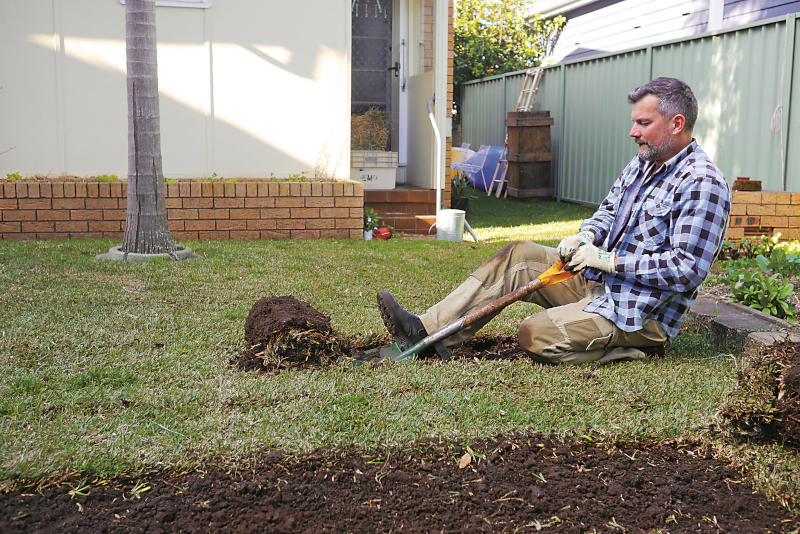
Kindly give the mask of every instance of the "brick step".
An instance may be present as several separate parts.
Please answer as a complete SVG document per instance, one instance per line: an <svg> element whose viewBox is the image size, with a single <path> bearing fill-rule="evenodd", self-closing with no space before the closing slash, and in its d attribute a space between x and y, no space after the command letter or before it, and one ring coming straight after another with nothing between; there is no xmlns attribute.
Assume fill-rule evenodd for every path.
<svg viewBox="0 0 800 534"><path fill-rule="evenodd" d="M405 188L407 189L379 190L365 190L364 195L365 203L435 203L436 198L436 194L435 190Z"/></svg>
<svg viewBox="0 0 800 534"><path fill-rule="evenodd" d="M387 213L379 213L382 223L392 226L396 231L405 233L416 234L427 234L430 228L436 220L436 216L428 214L420 215L413 215L401 212ZM430 232L433 235L435 231Z"/></svg>
<svg viewBox="0 0 800 534"><path fill-rule="evenodd" d="M435 203L406 203L402 204L396 203L379 203L365 202L365 206L373 209L380 214L383 213L403 213L409 215L422 215L436 212L435 211Z"/></svg>

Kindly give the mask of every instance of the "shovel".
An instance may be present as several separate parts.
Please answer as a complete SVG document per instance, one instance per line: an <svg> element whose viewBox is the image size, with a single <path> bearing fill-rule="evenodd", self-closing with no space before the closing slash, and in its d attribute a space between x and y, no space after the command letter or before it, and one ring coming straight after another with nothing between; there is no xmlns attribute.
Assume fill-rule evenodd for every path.
<svg viewBox="0 0 800 534"><path fill-rule="evenodd" d="M404 351L398 343L394 343L388 346L367 351L360 357L354 359L354 364L359 365L366 362L381 363L388 361L401 362L413 359L427 349L482 319L503 309L509 305L538 290L571 278L577 273L564 270L565 263L559 260L537 278L516 290L478 308L429 335Z"/></svg>

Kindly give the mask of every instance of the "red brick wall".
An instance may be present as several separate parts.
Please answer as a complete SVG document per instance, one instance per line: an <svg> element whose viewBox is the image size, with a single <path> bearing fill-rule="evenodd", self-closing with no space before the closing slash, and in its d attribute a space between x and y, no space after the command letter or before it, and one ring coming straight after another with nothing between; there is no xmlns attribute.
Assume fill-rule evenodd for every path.
<svg viewBox="0 0 800 534"><path fill-rule="evenodd" d="M244 181L233 183L186 180L165 184L165 198L170 228L175 238L181 240L206 239L282 239L361 238L363 223L363 184L355 181L282 183L263 181ZM125 181L108 183L88 182L22 182L0 183L0 239L68 239L94 237L121 239L125 228L127 185Z"/></svg>
<svg viewBox="0 0 800 534"><path fill-rule="evenodd" d="M765 191L733 191L731 214L726 239L740 239L746 237L757 237L763 235L770 237L777 233L781 233L781 239L800 239L800 193Z"/></svg>

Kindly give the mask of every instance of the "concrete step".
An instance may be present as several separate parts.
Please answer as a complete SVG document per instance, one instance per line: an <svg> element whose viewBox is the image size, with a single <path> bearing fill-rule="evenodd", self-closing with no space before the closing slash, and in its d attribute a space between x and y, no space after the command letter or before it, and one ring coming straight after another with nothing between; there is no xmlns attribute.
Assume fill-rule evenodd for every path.
<svg viewBox="0 0 800 534"><path fill-rule="evenodd" d="M689 311L684 327L709 336L715 343L728 347L732 351L744 351L749 354L754 354L773 343L787 338L800 341L800 328L794 324L761 312L753 308L712 296L700 296L695 301Z"/></svg>

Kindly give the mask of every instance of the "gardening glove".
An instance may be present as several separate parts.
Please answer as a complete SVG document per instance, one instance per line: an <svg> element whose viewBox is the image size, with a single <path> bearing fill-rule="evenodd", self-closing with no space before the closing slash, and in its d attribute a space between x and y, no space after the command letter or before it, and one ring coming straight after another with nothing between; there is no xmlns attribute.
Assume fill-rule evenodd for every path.
<svg viewBox="0 0 800 534"><path fill-rule="evenodd" d="M594 232L588 231L582 231L575 235L564 238L558 245L558 252L561 260L566 262L568 260L568 256L577 248L584 244L591 244L594 240Z"/></svg>
<svg viewBox="0 0 800 534"><path fill-rule="evenodd" d="M565 268L565 270L572 272L580 271L587 267L591 267L609 273L616 272L615 254L598 248L590 243L585 243L576 248Z"/></svg>

